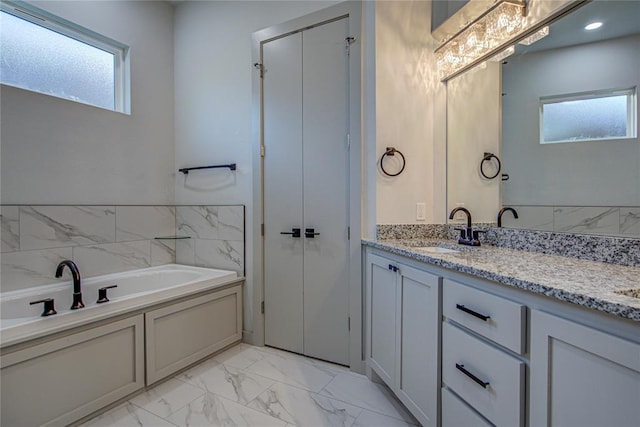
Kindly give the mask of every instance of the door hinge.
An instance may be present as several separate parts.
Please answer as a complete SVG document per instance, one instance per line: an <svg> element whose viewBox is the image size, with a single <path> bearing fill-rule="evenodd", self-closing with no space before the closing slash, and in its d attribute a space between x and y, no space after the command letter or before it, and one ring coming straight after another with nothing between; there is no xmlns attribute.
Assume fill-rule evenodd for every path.
<svg viewBox="0 0 640 427"><path fill-rule="evenodd" d="M349 332L351 328L351 320L349 316L348 318L348 328Z"/></svg>
<svg viewBox="0 0 640 427"><path fill-rule="evenodd" d="M351 226L347 227L347 235L349 241L350 239L350 227Z"/></svg>
<svg viewBox="0 0 640 427"><path fill-rule="evenodd" d="M262 63L259 63L257 62L253 64L254 68L258 69L260 72L260 78L263 79L264 75L264 67Z"/></svg>
<svg viewBox="0 0 640 427"><path fill-rule="evenodd" d="M347 143L347 151L350 151L350 134L348 133L346 137Z"/></svg>
<svg viewBox="0 0 640 427"><path fill-rule="evenodd" d="M260 147L260 155L261 157L265 157L265 147L266 146L262 145Z"/></svg>
<svg viewBox="0 0 640 427"><path fill-rule="evenodd" d="M263 300L261 303L261 313L264 314L265 312L265 303Z"/></svg>
<svg viewBox="0 0 640 427"><path fill-rule="evenodd" d="M261 236L264 236L265 229L264 224L263 222L261 225Z"/></svg>
<svg viewBox="0 0 640 427"><path fill-rule="evenodd" d="M351 36L345 38L347 54L350 55L350 45L354 43L356 40L356 38Z"/></svg>

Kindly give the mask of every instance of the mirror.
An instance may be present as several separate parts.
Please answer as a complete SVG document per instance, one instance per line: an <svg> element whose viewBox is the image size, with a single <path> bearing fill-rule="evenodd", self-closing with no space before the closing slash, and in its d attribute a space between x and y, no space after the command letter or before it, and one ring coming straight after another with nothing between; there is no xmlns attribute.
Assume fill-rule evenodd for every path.
<svg viewBox="0 0 640 427"><path fill-rule="evenodd" d="M636 91L640 83L640 1L595 1L590 2L551 24L547 36L530 45L517 44L513 55L501 61L489 61L447 82L447 199L448 211L461 204L472 211L474 222L495 222L498 210L503 206L513 206L520 216L515 220L509 213L503 219L503 226L540 230L640 237L640 146L638 135ZM495 154L501 161L502 170L494 180L481 176L480 164L486 153ZM484 162L484 170L489 177L496 172L497 162L494 158ZM585 30L586 24L602 21L602 27L589 31ZM508 174L508 180L502 181L501 174Z"/></svg>

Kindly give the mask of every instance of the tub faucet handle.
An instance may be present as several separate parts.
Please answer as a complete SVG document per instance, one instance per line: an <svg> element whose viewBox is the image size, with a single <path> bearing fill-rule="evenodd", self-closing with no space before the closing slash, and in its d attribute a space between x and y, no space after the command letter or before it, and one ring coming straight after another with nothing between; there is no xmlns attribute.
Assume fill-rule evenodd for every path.
<svg viewBox="0 0 640 427"><path fill-rule="evenodd" d="M29 304L32 305L40 303L44 303L44 308L43 312L40 316L44 317L57 314L57 313L54 307L54 299L52 298L46 298L44 299L30 302Z"/></svg>
<svg viewBox="0 0 640 427"><path fill-rule="evenodd" d="M98 300L96 301L98 304L108 302L109 300L107 297L107 290L113 288L117 287L117 285L110 285L112 286L103 287L98 289Z"/></svg>

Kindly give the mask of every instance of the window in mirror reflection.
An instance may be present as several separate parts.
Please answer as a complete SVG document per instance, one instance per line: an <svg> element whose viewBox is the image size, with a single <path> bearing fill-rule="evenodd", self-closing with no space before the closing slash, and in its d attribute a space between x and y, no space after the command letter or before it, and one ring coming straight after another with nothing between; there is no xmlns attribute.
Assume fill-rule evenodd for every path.
<svg viewBox="0 0 640 427"><path fill-rule="evenodd" d="M634 138L636 130L635 88L626 90L612 90L593 93L546 97L540 99L541 133L540 144L555 143Z"/></svg>

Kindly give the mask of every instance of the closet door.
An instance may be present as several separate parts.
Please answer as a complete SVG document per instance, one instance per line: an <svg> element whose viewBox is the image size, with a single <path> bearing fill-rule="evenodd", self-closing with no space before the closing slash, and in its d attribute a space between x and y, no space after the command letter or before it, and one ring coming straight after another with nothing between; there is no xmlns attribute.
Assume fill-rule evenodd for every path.
<svg viewBox="0 0 640 427"><path fill-rule="evenodd" d="M279 234L302 228L303 208L302 149L302 32L263 44L264 79L263 84L264 143L267 152L264 158L264 220L265 226L264 243L265 315L265 341L267 345L303 354L303 237L295 237L291 234Z"/></svg>
<svg viewBox="0 0 640 427"><path fill-rule="evenodd" d="M263 85L264 191L265 344L341 364L349 364L348 285L348 154L347 140L348 118L348 68L346 42L349 21L345 18L320 25L263 44L262 58L264 69ZM291 234L298 228L301 234Z"/></svg>
<svg viewBox="0 0 640 427"><path fill-rule="evenodd" d="M348 150L347 144L348 122L348 64L345 40L348 35L348 19L343 19L303 31L303 158L304 206L304 229L312 228L320 235L304 238L304 354L345 365L349 363L348 344L349 340L348 319L349 302L348 285Z"/></svg>

